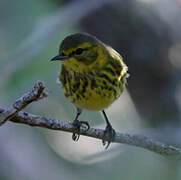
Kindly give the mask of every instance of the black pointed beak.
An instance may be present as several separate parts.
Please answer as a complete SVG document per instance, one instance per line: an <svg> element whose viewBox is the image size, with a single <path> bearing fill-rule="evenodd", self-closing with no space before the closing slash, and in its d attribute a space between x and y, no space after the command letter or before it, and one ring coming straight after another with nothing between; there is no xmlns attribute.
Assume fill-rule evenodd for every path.
<svg viewBox="0 0 181 180"><path fill-rule="evenodd" d="M60 54L56 56L51 59L50 61L54 61L61 60L59 61L64 60L68 58L69 58L69 56L62 54Z"/></svg>

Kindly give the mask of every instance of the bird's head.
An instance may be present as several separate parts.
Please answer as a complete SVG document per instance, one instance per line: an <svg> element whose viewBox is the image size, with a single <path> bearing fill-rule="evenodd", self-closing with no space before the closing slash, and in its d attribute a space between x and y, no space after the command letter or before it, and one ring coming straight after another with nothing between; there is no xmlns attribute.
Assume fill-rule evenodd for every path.
<svg viewBox="0 0 181 180"><path fill-rule="evenodd" d="M102 68L107 61L107 59L108 53L106 49L106 45L104 44L95 37L86 33L76 33L65 38L60 45L59 51L58 55L51 59L51 61L55 61L60 60L65 67L69 70L80 72L83 71L87 72L93 70L98 70Z"/></svg>

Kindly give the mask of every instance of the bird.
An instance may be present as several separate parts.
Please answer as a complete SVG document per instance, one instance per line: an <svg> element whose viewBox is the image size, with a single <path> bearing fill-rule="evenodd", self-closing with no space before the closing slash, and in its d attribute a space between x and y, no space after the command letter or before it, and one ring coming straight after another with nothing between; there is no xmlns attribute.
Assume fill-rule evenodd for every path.
<svg viewBox="0 0 181 180"><path fill-rule="evenodd" d="M115 135L115 131L110 122L104 110L109 107L113 102L119 98L123 91L127 83L128 72L128 68L124 62L122 56L118 52L108 45L107 45L94 36L84 32L79 33L71 34L64 38L59 47L59 52L56 56L51 59L51 61L61 61L61 70L59 75L59 79L62 85L62 89L64 94L67 98L76 108L77 112L75 118L73 122L75 129L72 135L72 139L75 141L78 141L80 134L79 134L81 126L86 126L86 130L89 130L90 126L87 121L79 121L78 119L83 110L86 109L92 111L102 111L104 118L106 122L106 127L104 131L104 138L101 140L106 149L108 148L110 144L114 139Z"/></svg>

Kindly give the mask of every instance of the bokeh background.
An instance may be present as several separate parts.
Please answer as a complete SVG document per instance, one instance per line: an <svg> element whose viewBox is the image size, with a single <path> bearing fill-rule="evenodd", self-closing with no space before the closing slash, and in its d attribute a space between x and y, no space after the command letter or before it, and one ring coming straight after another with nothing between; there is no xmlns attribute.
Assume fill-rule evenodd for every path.
<svg viewBox="0 0 181 180"><path fill-rule="evenodd" d="M47 116L63 120L71 121L75 115L75 108L66 100L56 80L61 64L48 62L51 58L57 54L59 45L65 36L77 32L87 32L96 36L106 43L110 45L122 55L129 68L129 77L127 90L111 107L106 110L113 127L118 131L130 133L142 134L167 143L180 147L181 143L181 80L181 0L86 0L33 0L29 1L17 0L0 0L0 107L9 107L18 97L31 88L37 80L44 81L49 94L47 98L30 105L25 111L35 114ZM0 180L50 180L90 180L94 179L105 180L111 179L120 180L181 180L181 166L180 161L164 157L143 149L119 144L112 144L108 150L104 150L100 140L85 137L81 136L79 141L75 143L71 139L71 134L62 132L30 127L24 125L8 122L0 127ZM91 126L105 128L105 123L100 113L84 111L79 120L88 120Z"/></svg>

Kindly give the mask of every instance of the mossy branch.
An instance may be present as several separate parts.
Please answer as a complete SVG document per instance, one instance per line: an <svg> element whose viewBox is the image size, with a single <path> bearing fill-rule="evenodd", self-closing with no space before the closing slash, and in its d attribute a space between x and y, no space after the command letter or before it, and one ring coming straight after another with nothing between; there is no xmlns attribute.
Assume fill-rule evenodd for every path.
<svg viewBox="0 0 181 180"><path fill-rule="evenodd" d="M21 111L25 107L32 102L39 100L47 96L47 95L44 91L45 87L43 83L41 82L37 82L31 91L30 91L23 95L14 103L10 109L0 108L0 125L4 124L7 120L11 121L12 122L26 124L31 126L35 126L56 130L64 131L72 133L75 129L72 123L66 121L58 120L52 118L40 116ZM126 144L144 148L153 152L166 156L181 158L181 149L179 149L175 147L161 142L155 141L147 137L140 135L133 135L125 133L116 132L114 141L112 142ZM80 131L80 135L88 136L91 137L99 139L103 139L104 135L104 130L96 128L90 128L87 132L85 127L81 127Z"/></svg>

